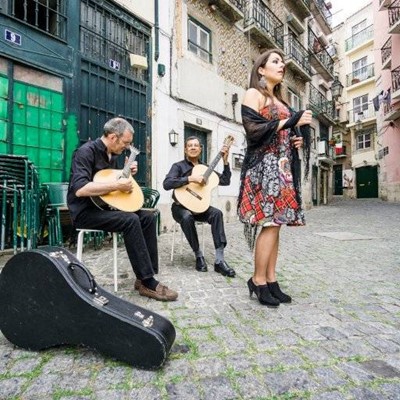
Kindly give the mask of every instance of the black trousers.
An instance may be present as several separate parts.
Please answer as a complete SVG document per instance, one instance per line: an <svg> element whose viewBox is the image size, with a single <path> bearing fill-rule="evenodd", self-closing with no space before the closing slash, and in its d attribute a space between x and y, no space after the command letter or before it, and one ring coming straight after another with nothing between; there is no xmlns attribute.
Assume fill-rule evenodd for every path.
<svg viewBox="0 0 400 400"><path fill-rule="evenodd" d="M223 215L220 210L211 206L204 212L199 214L195 214L180 205L173 203L171 209L174 220L180 224L181 228L193 251L195 252L199 250L199 243L198 236L195 224L195 221L210 223L215 248L225 247L227 243L224 228Z"/></svg>
<svg viewBox="0 0 400 400"><path fill-rule="evenodd" d="M110 232L122 232L126 249L129 259L136 277L141 280L151 277L158 272L158 261L157 226L156 219L153 212L140 210L134 213L113 210L109 211L104 211L92 208L88 208L82 212L74 222L76 228L98 229Z"/></svg>

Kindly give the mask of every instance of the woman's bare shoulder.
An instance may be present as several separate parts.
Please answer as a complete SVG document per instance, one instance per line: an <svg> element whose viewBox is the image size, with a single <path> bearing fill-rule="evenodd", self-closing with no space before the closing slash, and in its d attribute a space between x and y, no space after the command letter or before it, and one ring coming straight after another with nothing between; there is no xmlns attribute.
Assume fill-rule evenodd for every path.
<svg viewBox="0 0 400 400"><path fill-rule="evenodd" d="M254 109L258 111L260 109L260 105L264 104L265 100L264 96L256 89L254 88L249 88L246 92L243 100L243 104Z"/></svg>

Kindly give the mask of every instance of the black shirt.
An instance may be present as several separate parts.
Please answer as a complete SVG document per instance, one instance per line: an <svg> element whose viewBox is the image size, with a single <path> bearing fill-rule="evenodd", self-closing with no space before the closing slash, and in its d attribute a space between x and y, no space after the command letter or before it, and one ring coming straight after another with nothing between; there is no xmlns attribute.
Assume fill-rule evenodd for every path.
<svg viewBox="0 0 400 400"><path fill-rule="evenodd" d="M89 141L76 150L73 155L71 167L71 173L67 197L67 201L70 213L72 219L75 221L81 212L88 207L93 208L97 208L95 206L89 197L77 197L75 194L77 191L88 183L93 181L94 175L100 170L112 168L116 169L118 155L113 155L110 160L107 153L107 148L101 139L99 138L93 141Z"/></svg>
<svg viewBox="0 0 400 400"><path fill-rule="evenodd" d="M191 174L194 167L193 163L186 159L175 163L171 167L170 171L166 176L163 182L163 189L168 190L174 189L180 187L189 183L188 178ZM223 186L227 186L230 184L231 176L231 172L229 164L224 165L224 169L222 174L216 173L219 177L219 185Z"/></svg>

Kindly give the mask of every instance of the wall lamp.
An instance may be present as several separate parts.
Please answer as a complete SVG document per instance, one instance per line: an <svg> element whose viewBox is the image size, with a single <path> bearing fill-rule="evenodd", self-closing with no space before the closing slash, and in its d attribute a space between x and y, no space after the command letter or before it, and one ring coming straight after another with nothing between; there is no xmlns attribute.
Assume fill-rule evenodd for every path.
<svg viewBox="0 0 400 400"><path fill-rule="evenodd" d="M335 100L337 100L341 97L343 90L344 87L339 80L337 75L336 75L332 84L331 87L332 98Z"/></svg>
<svg viewBox="0 0 400 400"><path fill-rule="evenodd" d="M176 145L178 142L178 136L179 136L177 132L176 132L172 129L169 133L169 141L172 146L176 146Z"/></svg>

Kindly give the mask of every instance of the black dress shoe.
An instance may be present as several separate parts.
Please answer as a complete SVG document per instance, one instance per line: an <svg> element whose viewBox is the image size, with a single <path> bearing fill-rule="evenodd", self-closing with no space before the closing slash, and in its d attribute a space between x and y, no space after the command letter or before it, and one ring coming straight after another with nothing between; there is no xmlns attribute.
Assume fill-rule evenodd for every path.
<svg viewBox="0 0 400 400"><path fill-rule="evenodd" d="M216 263L214 264L214 268L215 272L220 273L224 276L233 277L235 277L235 271L224 261L222 262Z"/></svg>
<svg viewBox="0 0 400 400"><path fill-rule="evenodd" d="M208 269L207 266L206 262L203 256L199 257L196 257L196 267L195 267L197 271L202 272L207 272Z"/></svg>

